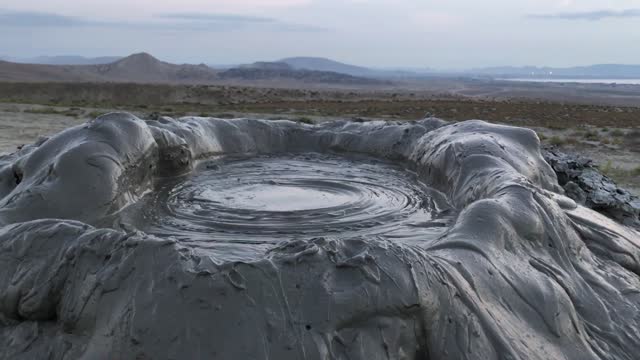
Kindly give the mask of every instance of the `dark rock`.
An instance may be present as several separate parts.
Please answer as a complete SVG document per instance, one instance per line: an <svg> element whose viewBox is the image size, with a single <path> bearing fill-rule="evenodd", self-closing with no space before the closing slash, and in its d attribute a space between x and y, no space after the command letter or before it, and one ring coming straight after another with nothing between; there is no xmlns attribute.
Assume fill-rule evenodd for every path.
<svg viewBox="0 0 640 360"><path fill-rule="evenodd" d="M543 150L544 159L552 166L557 175L559 184L564 188L566 195L575 201L626 225L640 227L640 198L617 185L613 180L599 172L592 160L580 155L565 153L553 148Z"/></svg>

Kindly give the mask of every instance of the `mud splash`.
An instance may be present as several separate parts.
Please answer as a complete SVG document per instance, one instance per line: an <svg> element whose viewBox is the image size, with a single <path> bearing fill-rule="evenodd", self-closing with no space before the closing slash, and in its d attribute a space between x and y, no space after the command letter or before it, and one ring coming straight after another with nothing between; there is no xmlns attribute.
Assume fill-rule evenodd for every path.
<svg viewBox="0 0 640 360"><path fill-rule="evenodd" d="M534 131L473 121L451 124L435 119L412 122L330 123L312 126L283 121L192 118L143 121L127 114L110 114L0 158L0 324L0 359L192 358L197 359L489 359L634 360L640 352L640 233L567 199L552 168L544 160ZM335 158L335 153L372 156L379 160Z"/></svg>

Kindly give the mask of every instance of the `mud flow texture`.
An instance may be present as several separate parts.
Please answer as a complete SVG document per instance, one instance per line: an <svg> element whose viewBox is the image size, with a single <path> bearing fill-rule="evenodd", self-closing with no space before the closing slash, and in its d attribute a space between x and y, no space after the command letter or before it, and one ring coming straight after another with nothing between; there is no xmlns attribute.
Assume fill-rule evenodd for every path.
<svg viewBox="0 0 640 360"><path fill-rule="evenodd" d="M539 138L531 130L473 121L448 123L432 118L414 122L330 122L312 126L288 121L200 118L142 120L126 113L108 114L0 158L0 359L130 359L427 360L637 360L640 347L640 233L565 197L555 172L541 155Z"/></svg>

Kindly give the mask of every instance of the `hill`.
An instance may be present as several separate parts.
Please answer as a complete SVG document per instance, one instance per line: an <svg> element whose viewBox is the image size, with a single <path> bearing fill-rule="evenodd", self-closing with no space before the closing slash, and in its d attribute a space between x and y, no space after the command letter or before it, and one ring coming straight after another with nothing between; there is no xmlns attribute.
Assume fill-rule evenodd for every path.
<svg viewBox="0 0 640 360"><path fill-rule="evenodd" d="M293 57L280 60L279 62L288 64L295 69L301 69L319 71L324 71L340 73L356 76L371 76L375 75L376 71L368 68L343 63L326 58L312 57Z"/></svg>
<svg viewBox="0 0 640 360"><path fill-rule="evenodd" d="M33 64L60 65L91 65L112 63L123 58L121 57L113 56L95 57L91 58L87 57L72 55L66 56L42 56L30 58L24 58L4 57L0 56L0 60L18 63Z"/></svg>
<svg viewBox="0 0 640 360"><path fill-rule="evenodd" d="M146 53L138 53L108 64L86 65L62 65L28 64L0 61L0 81L22 81L41 82L45 81L64 82L126 82L149 83L207 83L216 79L216 71L205 65L192 65L188 64L178 65L161 61Z"/></svg>
<svg viewBox="0 0 640 360"><path fill-rule="evenodd" d="M229 69L218 74L220 79L242 81L273 81L300 82L310 84L353 85L390 85L388 81L356 76L332 71L320 71L296 68L284 62L257 62L257 63Z"/></svg>
<svg viewBox="0 0 640 360"><path fill-rule="evenodd" d="M163 83L203 83L212 81L216 79L216 71L203 64L197 65L186 64L178 65L161 61L146 53L138 53L109 64L97 65L90 67L94 70L101 76L112 81L127 81L140 82Z"/></svg>

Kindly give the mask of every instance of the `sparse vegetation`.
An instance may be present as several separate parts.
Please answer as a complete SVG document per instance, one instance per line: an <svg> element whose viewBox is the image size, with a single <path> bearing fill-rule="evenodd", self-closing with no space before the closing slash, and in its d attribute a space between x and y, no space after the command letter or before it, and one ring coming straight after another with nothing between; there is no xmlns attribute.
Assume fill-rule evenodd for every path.
<svg viewBox="0 0 640 360"><path fill-rule="evenodd" d="M615 130L611 131L610 135L614 137L621 137L625 135L624 131L623 131L620 129L613 129Z"/></svg>
<svg viewBox="0 0 640 360"><path fill-rule="evenodd" d="M604 174L607 175L613 172L613 165L611 159L604 164L605 165L599 166L599 170Z"/></svg>
<svg viewBox="0 0 640 360"><path fill-rule="evenodd" d="M601 172L612 179L617 182L624 183L637 183L637 179L640 175L640 166L629 169L614 165L614 163L609 159L605 164L598 167Z"/></svg>
<svg viewBox="0 0 640 360"><path fill-rule="evenodd" d="M214 114L222 112L281 114L312 114L316 116L332 116L374 118L392 114L397 119L422 119L427 112L450 121L466 120L473 118L522 126L545 127L554 130L576 129L586 123L596 129L606 128L610 137L623 137L625 132L614 128L633 128L640 117L640 108L629 107L623 112L615 112L611 106L582 105L557 103L547 101L468 99L453 95L424 92L373 91L367 90L298 89L270 88L212 85L177 85L106 83L95 84L83 83L4 83L0 88L0 98L3 102L37 104L49 106L80 106L89 108L156 111L165 114Z"/></svg>
<svg viewBox="0 0 640 360"><path fill-rule="evenodd" d="M566 144L566 138L564 138L556 135L554 136L553 136L549 139L549 143L554 146L561 146L565 144Z"/></svg>
<svg viewBox="0 0 640 360"><path fill-rule="evenodd" d="M597 131L593 130L589 130L585 132L584 133L583 135L584 139L592 141L597 141L601 138L600 137Z"/></svg>
<svg viewBox="0 0 640 360"><path fill-rule="evenodd" d="M88 118L93 119L98 117L106 113L107 112L101 111L91 111L85 116Z"/></svg>
<svg viewBox="0 0 640 360"><path fill-rule="evenodd" d="M565 140L568 145L576 145L580 143L578 139L571 137L567 137Z"/></svg>
<svg viewBox="0 0 640 360"><path fill-rule="evenodd" d="M547 138L543 133L539 132L537 132L537 137L538 135L539 140L543 142L543 141L547 140Z"/></svg>
<svg viewBox="0 0 640 360"><path fill-rule="evenodd" d="M50 107L46 107L44 108L39 108L25 109L24 111L25 113L40 114L64 114L66 111Z"/></svg>

